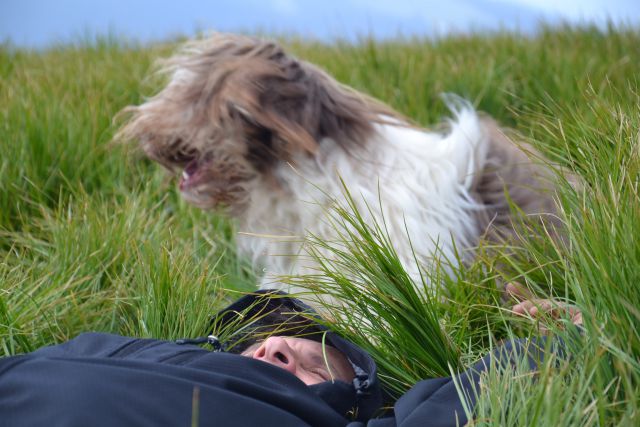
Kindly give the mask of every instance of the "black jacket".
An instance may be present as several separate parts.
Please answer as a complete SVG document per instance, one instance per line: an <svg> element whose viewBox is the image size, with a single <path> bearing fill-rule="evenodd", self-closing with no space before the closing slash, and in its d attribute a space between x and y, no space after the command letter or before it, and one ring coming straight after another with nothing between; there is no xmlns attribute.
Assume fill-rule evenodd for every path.
<svg viewBox="0 0 640 427"><path fill-rule="evenodd" d="M213 352L194 345L179 345L173 342L150 339L137 339L108 334L88 333L60 345L44 348L29 354L0 359L0 426L321 426L446 426L463 425L468 422L452 378L440 378L421 381L397 401L390 416L372 419L373 413L381 405L382 397L373 361L363 350L333 334L326 336L327 342L344 352L355 366L357 376L352 385L339 381L308 386L287 371L258 360L224 352ZM473 389L489 362L488 356L457 377L460 384L473 401ZM507 344L501 351L521 350L521 342ZM530 357L531 368L535 367L535 359Z"/></svg>

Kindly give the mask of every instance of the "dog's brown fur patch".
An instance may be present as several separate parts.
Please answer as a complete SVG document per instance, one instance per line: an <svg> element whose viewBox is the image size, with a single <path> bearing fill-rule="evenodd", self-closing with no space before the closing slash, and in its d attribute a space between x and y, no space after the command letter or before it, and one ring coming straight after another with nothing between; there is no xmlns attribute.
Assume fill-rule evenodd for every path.
<svg viewBox="0 0 640 427"><path fill-rule="evenodd" d="M554 238L562 227L556 201L558 178L555 174L554 168L544 161L535 148L523 142L514 142L490 117L482 117L481 122L489 139L489 149L486 162L473 190L473 195L485 208L476 215L481 230L485 230L485 239L494 242L513 241L522 230L514 221L513 209L517 208L524 215L530 219L537 219L542 221Z"/></svg>

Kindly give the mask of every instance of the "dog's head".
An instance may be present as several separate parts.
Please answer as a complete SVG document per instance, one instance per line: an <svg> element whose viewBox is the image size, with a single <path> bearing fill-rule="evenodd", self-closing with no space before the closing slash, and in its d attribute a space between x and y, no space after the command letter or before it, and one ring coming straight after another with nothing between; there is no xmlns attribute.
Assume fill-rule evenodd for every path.
<svg viewBox="0 0 640 427"><path fill-rule="evenodd" d="M242 36L216 35L206 39L188 43L178 54L164 61L161 71L171 76L168 85L143 105L128 107L129 120L117 135L118 139L137 140L147 155L173 172L181 173L180 190L188 201L202 208L211 208L223 205L236 210L246 204L253 185L259 180L281 184L272 175L277 166L303 156L315 156L323 139L328 138L348 150L350 144L363 143L374 130L373 124L395 116L390 109L342 85L314 66L289 56L275 43Z"/></svg>

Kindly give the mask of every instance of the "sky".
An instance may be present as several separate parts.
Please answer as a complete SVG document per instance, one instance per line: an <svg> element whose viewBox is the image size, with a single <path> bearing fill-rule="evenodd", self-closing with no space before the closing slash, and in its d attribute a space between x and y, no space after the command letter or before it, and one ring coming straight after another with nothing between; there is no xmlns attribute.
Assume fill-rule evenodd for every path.
<svg viewBox="0 0 640 427"><path fill-rule="evenodd" d="M362 36L372 36L379 39L401 36L441 36L454 32L486 31L505 29L533 33L541 20L555 25L560 22L589 23L605 26L608 20L618 24L640 26L640 0L291 0L27 0L0 0L0 42L9 40L12 44L23 47L42 48L55 44L108 34L143 43L170 39L177 36L191 36L202 30L260 32L295 35L329 41L339 38L355 40Z"/></svg>

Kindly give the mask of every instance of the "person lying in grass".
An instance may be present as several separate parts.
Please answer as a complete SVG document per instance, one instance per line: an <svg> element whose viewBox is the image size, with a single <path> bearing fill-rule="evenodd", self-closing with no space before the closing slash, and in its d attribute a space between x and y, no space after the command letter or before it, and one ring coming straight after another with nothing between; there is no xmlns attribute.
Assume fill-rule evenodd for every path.
<svg viewBox="0 0 640 427"><path fill-rule="evenodd" d="M468 422L460 395L468 396L472 404L482 373L498 364L505 365L525 360L532 372L551 349L543 340L514 340L506 343L465 371L449 378L437 378L420 381L395 403L392 409L383 410L386 394L378 381L376 364L366 351L327 329L309 307L288 295L271 291L261 291L243 297L213 317L210 331L217 333L201 339L170 341L132 338L108 334L86 333L60 345L43 348L32 353L0 359L0 417L3 426L79 425L94 426L176 426L180 425L287 426L438 426L463 425ZM516 285L508 285L507 292L519 301L512 307L515 313L537 318L543 315L568 316L576 326L582 323L581 312L551 300L536 300ZM213 351L194 345L203 342L213 345Z"/></svg>

